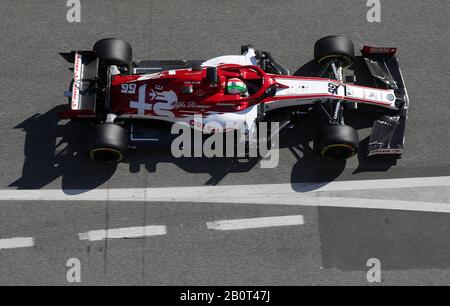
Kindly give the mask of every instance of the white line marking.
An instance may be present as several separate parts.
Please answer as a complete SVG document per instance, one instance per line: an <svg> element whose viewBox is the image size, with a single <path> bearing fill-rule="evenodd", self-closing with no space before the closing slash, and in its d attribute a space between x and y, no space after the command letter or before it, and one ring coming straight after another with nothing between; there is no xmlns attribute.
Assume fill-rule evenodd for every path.
<svg viewBox="0 0 450 306"><path fill-rule="evenodd" d="M7 249L19 248L32 247L34 246L34 239L31 237L15 237L17 238L1 239L0 240L0 250Z"/></svg>
<svg viewBox="0 0 450 306"><path fill-rule="evenodd" d="M0 201L107 201L170 201L182 197L198 197L196 196L215 198L219 196L223 198L224 193L228 193L226 197L236 195L240 197L245 194L251 196L289 193L302 194L312 194L324 191L348 191L382 189L410 188L421 187L450 187L450 177L427 177L425 178L411 178L376 180L338 181L319 183L274 184L242 185L212 186L168 187L142 188L128 188L106 189L80 190L53 190L49 189L29 190L16 190L6 189L0 190Z"/></svg>
<svg viewBox="0 0 450 306"><path fill-rule="evenodd" d="M300 225L304 224L304 219L302 215L294 215L290 216L266 217L256 218L225 220L215 221L206 223L208 229L219 230L225 231L226 230L237 230L255 228L273 227L284 226Z"/></svg>
<svg viewBox="0 0 450 306"><path fill-rule="evenodd" d="M150 236L163 235L167 234L166 226L154 225L150 225L152 226L139 227L117 228L105 230L99 230L89 231L85 233L79 233L79 239L82 240L96 241L108 239L133 238L147 237Z"/></svg>
<svg viewBox="0 0 450 306"><path fill-rule="evenodd" d="M405 178L397 179L341 181L336 181L325 183L276 184L209 186L142 188L128 188L81 190L48 190L44 189L38 190L0 190L0 201L110 201L133 202L172 202L207 203L235 203L281 205L318 206L371 208L450 213L450 201L445 203L436 203L432 200L423 202L415 201L364 199L327 197L323 192L335 191L378 190L386 190L393 189L406 188L431 187L450 187L450 176L443 177Z"/></svg>

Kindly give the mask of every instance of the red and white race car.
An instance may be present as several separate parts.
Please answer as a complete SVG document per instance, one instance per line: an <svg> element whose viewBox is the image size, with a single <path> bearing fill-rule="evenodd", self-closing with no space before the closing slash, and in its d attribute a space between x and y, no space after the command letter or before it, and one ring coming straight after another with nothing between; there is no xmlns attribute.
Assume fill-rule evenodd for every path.
<svg viewBox="0 0 450 306"><path fill-rule="evenodd" d="M99 40L90 51L75 51L60 54L73 65L74 76L69 90L65 93L69 100L69 108L59 114L61 118L91 121L92 127L88 133L88 149L93 160L117 162L121 160L128 149L142 144L162 141L165 134L160 131L177 122L184 122L196 128L215 133L228 130L230 126L244 128L247 134L256 133L260 122L282 122L281 128L288 124L293 116L314 112L324 124L316 140L314 146L322 157L336 160L349 158L358 152L359 141L356 129L344 124L344 114L347 109L356 109L363 105L387 111L374 123L367 152L369 156L376 155L398 156L402 155L409 100L395 54L396 48L381 48L364 46L361 51L370 75L374 80L374 87L356 86L354 76L344 76L344 69L352 65L354 57L354 45L348 38L341 36L328 36L317 41L314 47L315 60L324 67L315 77L294 76L267 52L256 50L250 45L243 46L240 55L221 56L205 61L171 60L158 61L149 59L133 63L131 46L123 40L111 38ZM197 126L196 118L201 118L201 126Z"/></svg>

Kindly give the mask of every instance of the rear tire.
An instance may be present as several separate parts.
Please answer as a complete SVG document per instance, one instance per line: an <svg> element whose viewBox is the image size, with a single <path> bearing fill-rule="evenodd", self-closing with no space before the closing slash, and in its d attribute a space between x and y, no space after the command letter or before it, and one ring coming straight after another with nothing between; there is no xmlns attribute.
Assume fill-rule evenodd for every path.
<svg viewBox="0 0 450 306"><path fill-rule="evenodd" d="M96 126L91 130L89 131L88 138L88 146L89 154L91 159L97 161L115 163L120 162L123 158L128 147L128 134L126 129L119 125L112 123L104 123Z"/></svg>
<svg viewBox="0 0 450 306"><path fill-rule="evenodd" d="M357 133L355 129L347 125L331 125L323 128L320 132L316 140L315 145L316 149L322 157L322 158L330 160L344 160L349 158L353 156L357 153L359 145L359 141Z"/></svg>
<svg viewBox="0 0 450 306"><path fill-rule="evenodd" d="M106 65L115 65L119 67L129 67L132 63L132 49L129 43L123 40L115 38L108 38L97 41L93 47L93 50Z"/></svg>
<svg viewBox="0 0 450 306"><path fill-rule="evenodd" d="M314 55L315 59L318 63L322 65L326 65L330 61L336 59L340 60L343 67L349 66L353 63L354 55L354 46L351 40L344 36L328 36L319 40L315 43L314 50Z"/></svg>

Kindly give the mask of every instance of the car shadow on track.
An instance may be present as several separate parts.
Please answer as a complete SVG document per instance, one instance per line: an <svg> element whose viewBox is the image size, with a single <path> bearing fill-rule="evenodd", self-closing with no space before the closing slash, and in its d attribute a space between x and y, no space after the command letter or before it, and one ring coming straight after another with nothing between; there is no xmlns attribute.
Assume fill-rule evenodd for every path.
<svg viewBox="0 0 450 306"><path fill-rule="evenodd" d="M63 190L89 190L95 188L104 183L111 177L115 170L115 165L107 164L92 163L85 152L84 147L84 135L86 128L85 124L77 122L60 121L57 112L64 109L63 105L54 108L43 114L36 114L14 127L22 130L26 133L25 140L24 153L25 157L22 172L22 177L11 183L8 187L16 187L19 189L39 189L49 184L55 180L61 177Z"/></svg>
<svg viewBox="0 0 450 306"><path fill-rule="evenodd" d="M87 126L85 123L60 120L56 113L64 109L64 105L60 105L42 114L36 114L17 125L15 128L21 129L26 133L24 151L25 156L22 171L22 176L8 186L20 189L40 189L61 178L61 189L66 192L84 192L95 188L107 182L113 175L116 169L115 164L101 163L91 161L86 153L85 138ZM138 173L143 167L150 173L157 171L157 165L163 163L171 163L189 173L206 173L210 176L203 185L218 185L229 173L246 173L259 165L260 158L208 158L204 157L194 158L183 157L179 158L172 157L169 147L162 147L149 150L130 150L123 162L129 165L130 173ZM328 162L320 159L310 146L315 136L317 122L313 116L307 116L302 124L283 132L280 138L280 148L288 148L297 159L297 163L293 166L291 181L296 182L332 181L342 172L345 166L345 162Z"/></svg>

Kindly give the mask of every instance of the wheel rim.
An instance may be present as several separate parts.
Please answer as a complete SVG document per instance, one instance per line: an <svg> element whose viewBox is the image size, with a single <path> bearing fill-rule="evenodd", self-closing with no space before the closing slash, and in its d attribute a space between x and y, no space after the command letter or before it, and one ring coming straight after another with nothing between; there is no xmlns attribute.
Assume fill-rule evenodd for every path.
<svg viewBox="0 0 450 306"><path fill-rule="evenodd" d="M334 145L330 145L323 148L320 153L323 158L330 160L344 160L349 158L355 155L357 151L356 148L350 145L346 144L332 144Z"/></svg>
<svg viewBox="0 0 450 306"><path fill-rule="evenodd" d="M119 162L123 159L123 155L120 151L110 148L100 148L96 149L90 150L90 158L93 160L103 162L108 162L112 163Z"/></svg>

